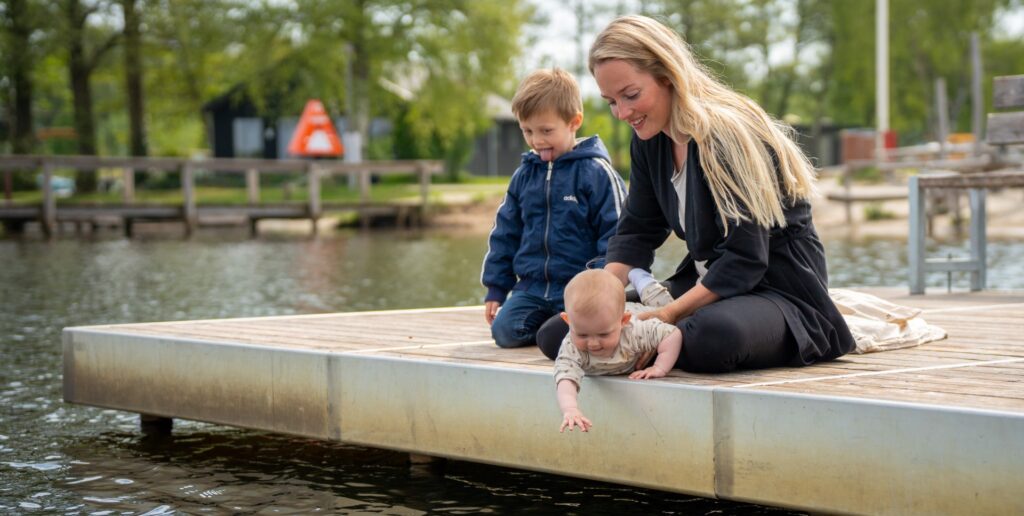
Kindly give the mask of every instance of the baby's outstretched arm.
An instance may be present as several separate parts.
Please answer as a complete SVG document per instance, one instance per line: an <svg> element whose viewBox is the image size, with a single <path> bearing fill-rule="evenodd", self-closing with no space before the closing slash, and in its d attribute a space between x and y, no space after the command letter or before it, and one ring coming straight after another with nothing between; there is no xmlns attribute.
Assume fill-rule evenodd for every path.
<svg viewBox="0 0 1024 516"><path fill-rule="evenodd" d="M644 379L664 377L673 367L681 351L682 343L682 332L677 328L659 343L657 350L658 354L654 364L644 369L635 371L628 376L632 379Z"/></svg>
<svg viewBox="0 0 1024 516"><path fill-rule="evenodd" d="M577 405L577 385L571 380L564 379L558 382L556 387L558 403L563 415L563 419L560 428L560 432L564 432L567 427L571 432L574 426L578 426L583 432L588 432L592 424L583 414L579 409Z"/></svg>

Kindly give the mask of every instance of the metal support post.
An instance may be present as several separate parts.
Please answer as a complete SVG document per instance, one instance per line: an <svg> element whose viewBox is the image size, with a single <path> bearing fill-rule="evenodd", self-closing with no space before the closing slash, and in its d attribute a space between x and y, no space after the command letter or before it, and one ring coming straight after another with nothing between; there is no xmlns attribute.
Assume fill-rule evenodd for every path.
<svg viewBox="0 0 1024 516"><path fill-rule="evenodd" d="M914 176L909 178L908 186L909 210L908 261L910 294L923 294L925 290L925 237L926 233L925 214L925 195L919 184L919 176Z"/></svg>
<svg viewBox="0 0 1024 516"><path fill-rule="evenodd" d="M969 189L969 198L971 218L969 231L970 237L970 256L976 267L971 272L970 287L971 291L980 291L986 287L986 218L986 189Z"/></svg>

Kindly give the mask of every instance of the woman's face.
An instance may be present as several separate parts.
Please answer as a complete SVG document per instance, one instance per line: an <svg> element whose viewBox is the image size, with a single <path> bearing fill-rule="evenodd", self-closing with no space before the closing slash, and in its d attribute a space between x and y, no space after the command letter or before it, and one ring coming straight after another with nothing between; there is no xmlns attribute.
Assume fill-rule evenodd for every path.
<svg viewBox="0 0 1024 516"><path fill-rule="evenodd" d="M633 128L640 139L647 140L668 129L669 116L672 93L670 83L666 80L659 80L647 72L639 70L627 61L615 59L602 62L595 66L593 75L599 87L602 96L608 103L614 116L629 123Z"/></svg>

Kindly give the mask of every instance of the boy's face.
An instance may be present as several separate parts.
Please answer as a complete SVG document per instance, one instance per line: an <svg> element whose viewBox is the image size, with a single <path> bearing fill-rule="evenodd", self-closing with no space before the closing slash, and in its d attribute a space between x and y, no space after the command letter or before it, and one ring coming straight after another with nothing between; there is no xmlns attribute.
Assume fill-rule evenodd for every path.
<svg viewBox="0 0 1024 516"><path fill-rule="evenodd" d="M606 358L612 355L618 346L621 330L630 320L631 314L627 312L621 312L610 306L606 306L595 312L586 315L562 312L561 316L570 325L570 340L578 350L587 352L594 356Z"/></svg>
<svg viewBox="0 0 1024 516"><path fill-rule="evenodd" d="M524 138L529 146L538 154L543 161L553 161L573 148L575 144L575 135L582 123L583 115L579 113L567 122L552 110L545 110L519 121Z"/></svg>

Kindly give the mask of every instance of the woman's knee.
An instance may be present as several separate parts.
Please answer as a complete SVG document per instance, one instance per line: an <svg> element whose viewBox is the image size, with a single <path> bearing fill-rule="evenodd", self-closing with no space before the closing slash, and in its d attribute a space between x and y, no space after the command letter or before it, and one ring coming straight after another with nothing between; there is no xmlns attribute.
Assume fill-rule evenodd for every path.
<svg viewBox="0 0 1024 516"><path fill-rule="evenodd" d="M678 366L686 371L706 373L718 373L734 371L743 359L744 350L749 346L747 332L731 321L711 318L698 318L696 315L678 323L684 335L683 347Z"/></svg>

